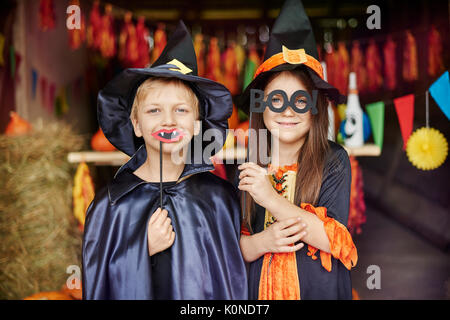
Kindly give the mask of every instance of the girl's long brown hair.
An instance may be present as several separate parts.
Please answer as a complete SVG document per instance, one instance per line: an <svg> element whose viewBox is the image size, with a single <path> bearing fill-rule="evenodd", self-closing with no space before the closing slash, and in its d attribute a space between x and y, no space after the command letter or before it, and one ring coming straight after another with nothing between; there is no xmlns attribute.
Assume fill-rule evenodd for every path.
<svg viewBox="0 0 450 320"><path fill-rule="evenodd" d="M316 205L317 203L321 186L325 160L329 147L327 139L328 133L328 101L323 93L319 91L317 102L318 113L310 116L312 117L311 127L306 136L305 141L299 153L294 203L299 206L302 202ZM312 90L316 89L311 78L303 66L290 71L284 71L290 73L299 79L312 97ZM255 212L255 202L251 196L247 193L244 215L244 220L250 231ZM259 145L259 129L266 129L263 119L263 113L253 113L252 124L252 134L256 131L256 145ZM264 89L270 82L281 73L277 72L270 76L260 89ZM267 139L268 151L270 156L270 148L271 136L269 132ZM257 162L261 167L260 155L257 151Z"/></svg>

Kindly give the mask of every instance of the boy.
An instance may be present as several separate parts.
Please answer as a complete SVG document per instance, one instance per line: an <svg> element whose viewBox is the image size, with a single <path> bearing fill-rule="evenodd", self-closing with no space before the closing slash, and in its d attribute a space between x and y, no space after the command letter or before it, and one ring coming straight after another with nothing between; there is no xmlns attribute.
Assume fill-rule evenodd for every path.
<svg viewBox="0 0 450 320"><path fill-rule="evenodd" d="M232 185L208 172L215 167L206 159L192 162L189 154L184 151L201 129L214 129L224 135L232 108L231 95L224 86L197 76L196 58L191 37L181 21L160 57L150 68L126 70L108 84L99 94L98 112L99 122L106 136L112 144L132 157L117 173L111 183L97 194L87 213L83 246L83 299L247 299L247 283L245 266L239 247L240 209L237 200L237 192ZM185 162L173 161L173 156L180 153Z"/></svg>

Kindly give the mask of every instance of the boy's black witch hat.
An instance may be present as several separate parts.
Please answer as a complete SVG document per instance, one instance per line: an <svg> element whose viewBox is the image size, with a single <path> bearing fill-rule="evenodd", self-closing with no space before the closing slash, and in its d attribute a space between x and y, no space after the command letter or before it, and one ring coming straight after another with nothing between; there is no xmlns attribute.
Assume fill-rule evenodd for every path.
<svg viewBox="0 0 450 320"><path fill-rule="evenodd" d="M339 90L327 83L324 79L322 67L319 61L315 39L309 19L300 0L286 0L276 21L271 32L268 44L265 52L264 61L257 70L255 74L254 79L246 88L242 95L239 97L237 102L241 109L249 113L250 93L251 89L260 89L270 75L276 72L291 70L304 66L309 74L316 88L325 93L329 99L337 103L345 103L346 97L340 94Z"/></svg>
<svg viewBox="0 0 450 320"><path fill-rule="evenodd" d="M100 91L98 98L98 121L107 139L118 149L131 156L135 153L144 142L142 138L137 138L134 133L130 115L137 89L148 77L168 77L177 78L185 81L195 93L199 100L199 111L203 130L212 129L218 129L224 138L228 124L227 120L232 114L232 98L230 93L223 85L208 79L198 77L196 56L191 37L184 23L180 21L175 31L171 35L165 48L155 63L150 68L126 69L108 83L104 89Z"/></svg>

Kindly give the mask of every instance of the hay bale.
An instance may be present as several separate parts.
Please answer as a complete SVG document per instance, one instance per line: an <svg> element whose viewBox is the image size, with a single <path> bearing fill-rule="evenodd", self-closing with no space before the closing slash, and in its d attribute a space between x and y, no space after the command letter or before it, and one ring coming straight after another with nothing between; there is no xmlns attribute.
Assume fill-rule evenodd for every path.
<svg viewBox="0 0 450 320"><path fill-rule="evenodd" d="M44 126L41 122L33 125L34 129L30 135L19 137L8 137L0 134L0 299L21 299L38 292L59 290L69 276L65 269L70 265L81 265L81 241L82 237L72 212L72 181L75 168L67 162L67 154L72 151L80 151L85 144L82 136L78 135L66 124L55 122Z"/></svg>

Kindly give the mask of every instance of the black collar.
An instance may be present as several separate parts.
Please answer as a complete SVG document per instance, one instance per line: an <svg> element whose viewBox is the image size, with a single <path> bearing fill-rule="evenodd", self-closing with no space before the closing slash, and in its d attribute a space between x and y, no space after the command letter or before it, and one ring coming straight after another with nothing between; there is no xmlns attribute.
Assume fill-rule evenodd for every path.
<svg viewBox="0 0 450 320"><path fill-rule="evenodd" d="M144 143L130 159L127 163L122 166L117 172L112 182L108 184L108 193L111 204L115 204L120 198L140 185L148 183L135 175L134 171L138 169L147 159L147 153ZM203 172L214 170L213 164L203 163L201 164L186 164L182 173L179 179L179 181L184 178L191 175Z"/></svg>

